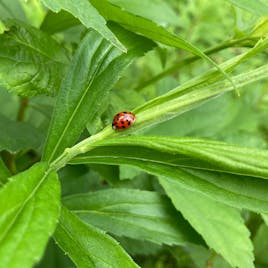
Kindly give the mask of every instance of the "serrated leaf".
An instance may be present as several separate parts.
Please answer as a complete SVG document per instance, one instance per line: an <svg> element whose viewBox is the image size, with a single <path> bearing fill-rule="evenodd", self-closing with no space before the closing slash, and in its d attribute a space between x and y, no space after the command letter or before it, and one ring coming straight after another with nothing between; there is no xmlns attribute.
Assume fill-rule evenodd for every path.
<svg viewBox="0 0 268 268"><path fill-rule="evenodd" d="M255 15L260 15L258 16L267 15L268 13L268 3L260 0L229 0L231 3L241 8L250 12Z"/></svg>
<svg viewBox="0 0 268 268"><path fill-rule="evenodd" d="M47 173L48 167L46 163L38 163L28 170L10 178L8 183L3 186L0 190L0 252L1 266L11 268L32 267L41 257L49 238L52 234L56 225L58 219L59 213L60 189L58 180L55 172Z"/></svg>
<svg viewBox="0 0 268 268"><path fill-rule="evenodd" d="M57 100L49 131L47 141L44 152L44 159L51 161L57 157L65 148L74 144L84 129L87 123L94 124L105 108L107 104L109 91L129 64L137 57L142 55L155 45L147 39L132 34L114 25L114 29L129 48L128 54L123 54L104 39L96 32L92 31L87 34L81 42L68 71L62 82L60 91Z"/></svg>
<svg viewBox="0 0 268 268"><path fill-rule="evenodd" d="M174 205L190 223L202 236L208 245L225 258L233 267L244 268L253 268L254 266L253 247L249 238L250 234L243 222L239 212L235 209L214 201L194 191L188 190L182 187L178 182L178 180L166 177L160 177L159 179L167 194L171 199Z"/></svg>
<svg viewBox="0 0 268 268"><path fill-rule="evenodd" d="M112 267L116 268L121 267L127 268L138 267L117 242L102 231L91 225L83 223L79 218L72 213L67 208L63 207L62 208L60 220L54 236L55 240L59 245L70 257L76 265L78 267L95 267L97 268Z"/></svg>
<svg viewBox="0 0 268 268"><path fill-rule="evenodd" d="M98 32L106 39L114 45L124 52L126 52L126 48L122 44L106 25L106 21L91 4L88 0L81 0L77 2L70 0L42 0L45 6L46 6L50 9L55 12L59 12L60 10L64 10L70 12L74 17L79 19L87 28L92 28Z"/></svg>
<svg viewBox="0 0 268 268"><path fill-rule="evenodd" d="M0 150L6 150L10 152L15 153L22 150L36 149L40 146L43 139L42 133L28 123L12 121L4 116L0 115L0 127L1 131L0 140Z"/></svg>
<svg viewBox="0 0 268 268"><path fill-rule="evenodd" d="M75 195L64 198L63 202L68 208L86 222L118 236L124 236L153 242L157 244L183 245L189 242L201 242L194 232L180 215L174 211L169 201L165 197L153 192L127 189L111 189L88 193Z"/></svg>
<svg viewBox="0 0 268 268"><path fill-rule="evenodd" d="M97 9L107 21L110 20L120 24L125 28L129 30L134 32L139 33L155 41L157 41L169 46L183 49L200 57L206 60L212 65L217 68L217 70L230 81L233 87L235 87L231 79L227 73L209 57L205 54L202 51L186 40L175 35L171 33L164 28L147 19L131 14L117 6L114 5L105 0L100 1L96 0L89 0Z"/></svg>
<svg viewBox="0 0 268 268"><path fill-rule="evenodd" d="M125 137L107 139L95 144L96 148L85 154L75 158L70 162L78 164L85 163L120 164L135 166L155 175L163 175L176 178L181 185L186 188L203 194L213 199L238 208L245 208L259 212L268 212L268 199L267 195L268 181L255 178L257 177L268 179L268 151L242 147L209 140L193 138L125 136ZM239 174L242 176L237 176L233 174ZM254 155L254 158L247 156Z"/></svg>
<svg viewBox="0 0 268 268"><path fill-rule="evenodd" d="M13 21L8 22L9 30L0 36L0 83L7 89L19 95L30 96L38 94L48 94L53 95L58 89L65 68L68 63L68 59L66 55L66 51L53 39L49 36L37 29L28 25Z"/></svg>

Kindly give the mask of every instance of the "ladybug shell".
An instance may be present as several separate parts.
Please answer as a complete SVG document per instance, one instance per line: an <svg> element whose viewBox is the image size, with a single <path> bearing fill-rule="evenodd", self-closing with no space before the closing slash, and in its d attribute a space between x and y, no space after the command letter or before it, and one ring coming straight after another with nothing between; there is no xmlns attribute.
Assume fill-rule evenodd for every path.
<svg viewBox="0 0 268 268"><path fill-rule="evenodd" d="M135 114L134 114L130 112L121 112L117 114L114 117L112 124L112 128L116 130L123 130L129 128L134 122L136 117Z"/></svg>

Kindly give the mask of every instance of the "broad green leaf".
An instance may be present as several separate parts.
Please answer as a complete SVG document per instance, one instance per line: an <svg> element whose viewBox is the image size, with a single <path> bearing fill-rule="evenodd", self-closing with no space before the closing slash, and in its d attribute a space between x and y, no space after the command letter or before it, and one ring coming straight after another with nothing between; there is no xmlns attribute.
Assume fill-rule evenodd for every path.
<svg viewBox="0 0 268 268"><path fill-rule="evenodd" d="M66 51L53 39L39 30L28 25L17 22L11 21L8 24L10 29L0 36L0 84L4 86L7 89L14 92L19 95L30 96L38 94L48 94L53 95L58 89L65 68L68 63L68 59L66 55Z"/></svg>
<svg viewBox="0 0 268 268"><path fill-rule="evenodd" d="M175 212L168 199L161 195L153 192L127 189L109 189L86 194L75 195L64 198L63 203L73 212L86 222L118 236L123 236L130 237L134 239L147 240L158 244L183 245L188 242L200 242L198 236L195 236L195 232L191 229L179 213Z"/></svg>
<svg viewBox="0 0 268 268"><path fill-rule="evenodd" d="M221 255L234 267L243 268L254 268L253 259L253 247L249 238L250 234L243 222L242 218L237 210L212 200L197 192L190 190L188 190L181 186L176 179L165 177L160 177L159 179L167 194L171 199L174 205L190 223L202 236L208 245Z"/></svg>
<svg viewBox="0 0 268 268"><path fill-rule="evenodd" d="M81 22L83 24L88 28L92 28L98 32L106 39L121 50L126 52L126 49L113 33L107 26L105 20L91 4L88 0L73 1L71 0L42 0L45 6L46 6L50 9L55 12L59 12L60 10L64 10L72 14L76 18L78 18Z"/></svg>
<svg viewBox="0 0 268 268"><path fill-rule="evenodd" d="M168 24L174 25L178 25L179 23L180 18L179 17L170 6L169 4L164 1L160 0L141 1L139 0L107 0L111 3L118 6L127 11L131 13L145 18L153 21L157 24L160 24L164 26Z"/></svg>
<svg viewBox="0 0 268 268"><path fill-rule="evenodd" d="M118 243L112 238L99 229L83 222L76 216L64 207L62 207L60 220L54 235L56 241L65 253L67 253L76 265L78 267L88 267L97 268L112 267L116 268L121 267L127 268L138 267Z"/></svg>
<svg viewBox="0 0 268 268"><path fill-rule="evenodd" d="M268 3L264 1L260 0L229 0L231 3L243 9L252 13L252 14L260 16L268 14Z"/></svg>
<svg viewBox="0 0 268 268"><path fill-rule="evenodd" d="M81 42L68 71L62 82L60 91L57 100L49 131L48 137L44 152L44 159L51 161L57 157L67 147L73 145L85 128L86 124L94 124L106 107L108 103L108 96L109 92L122 73L136 57L143 55L146 51L152 48L154 44L149 40L130 33L114 25L112 26L129 49L128 54L123 54L102 37L96 31L90 31Z"/></svg>
<svg viewBox="0 0 268 268"><path fill-rule="evenodd" d="M1 20L8 19L18 19L22 21L27 22L26 17L20 2L17 0L1 0L0 3L0 16Z"/></svg>
<svg viewBox="0 0 268 268"><path fill-rule="evenodd" d="M11 176L11 173L10 172L3 161L1 157L0 158L0 187L7 182L7 178Z"/></svg>
<svg viewBox="0 0 268 268"><path fill-rule="evenodd" d="M0 127L1 131L0 140L0 150L6 150L10 152L15 153L22 150L36 149L40 146L43 139L42 133L28 123L12 121L4 116L0 115Z"/></svg>
<svg viewBox="0 0 268 268"><path fill-rule="evenodd" d="M142 17L137 16L126 11L117 6L114 5L105 0L100 1L96 0L89 0L96 8L100 13L106 20L110 20L118 23L125 28L131 31L139 33L151 39L162 43L166 45L174 47L183 49L189 52L199 56L204 59L217 68L220 73L226 77L229 81L234 86L233 82L225 72L210 58L199 49L186 40L179 37L169 32L164 28L158 25L153 22Z"/></svg>
<svg viewBox="0 0 268 268"><path fill-rule="evenodd" d="M203 194L213 199L238 208L247 208L254 211L268 213L268 200L267 193L268 181L256 178L268 178L268 151L242 147L214 141L194 138L125 136L125 137L107 139L95 144L95 148L86 154L76 157L70 162L75 164L88 163L119 164L135 166L155 175L163 175L176 178L181 185L186 188ZM254 157L247 157L250 155L254 155ZM233 174L239 174L239 177Z"/></svg>
<svg viewBox="0 0 268 268"><path fill-rule="evenodd" d="M31 267L39 260L42 255L48 240L55 228L58 220L59 214L60 189L56 173L52 172L49 173L47 164L43 163L38 163L29 169L10 178L8 183L3 186L0 190L0 251L1 267L17 268L26 267Z"/></svg>

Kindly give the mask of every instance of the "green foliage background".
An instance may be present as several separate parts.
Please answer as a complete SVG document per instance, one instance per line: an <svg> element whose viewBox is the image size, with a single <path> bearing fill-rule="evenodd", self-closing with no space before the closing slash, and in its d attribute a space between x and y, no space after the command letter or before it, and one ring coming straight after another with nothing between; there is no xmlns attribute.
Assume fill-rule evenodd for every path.
<svg viewBox="0 0 268 268"><path fill-rule="evenodd" d="M266 0L167 0L79 0L0 0L0 268L55 267L136 267L153 268L166 267L191 268L216 267L263 268L268 267L267 249L268 225L268 89L268 4ZM136 115L135 124L126 131L114 131L111 127L113 115L121 111L133 111Z"/></svg>

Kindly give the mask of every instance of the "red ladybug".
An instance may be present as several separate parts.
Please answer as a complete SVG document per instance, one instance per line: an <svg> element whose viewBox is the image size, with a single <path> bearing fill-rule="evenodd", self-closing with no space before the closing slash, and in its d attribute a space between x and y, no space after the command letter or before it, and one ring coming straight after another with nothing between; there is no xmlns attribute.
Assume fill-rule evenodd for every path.
<svg viewBox="0 0 268 268"><path fill-rule="evenodd" d="M123 130L128 128L132 125L134 124L136 118L135 114L134 114L130 112L121 112L117 114L114 117L112 124L112 128L116 130Z"/></svg>

